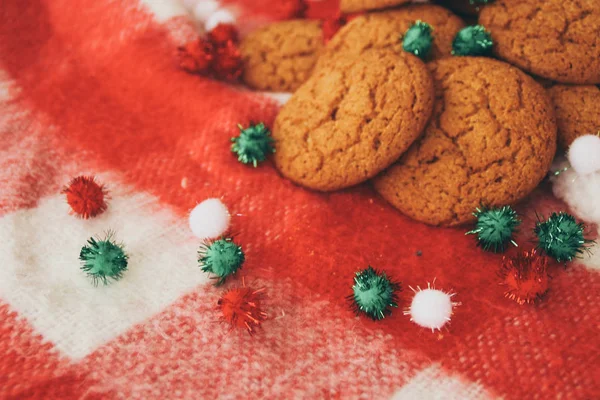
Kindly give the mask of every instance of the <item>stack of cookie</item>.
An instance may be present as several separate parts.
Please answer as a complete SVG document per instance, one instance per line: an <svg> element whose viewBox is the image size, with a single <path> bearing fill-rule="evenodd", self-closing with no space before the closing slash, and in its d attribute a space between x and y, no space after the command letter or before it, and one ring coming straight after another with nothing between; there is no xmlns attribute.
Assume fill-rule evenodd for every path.
<svg viewBox="0 0 600 400"><path fill-rule="evenodd" d="M499 0L480 8L467 8L471 12L479 12L479 21L493 34L495 58L452 56L452 40L464 26L462 19L440 5L400 5L404 0L341 0L342 12L364 12L347 23L327 44L323 43L320 21L301 20L276 23L253 33L242 42L241 49L245 64L244 79L249 86L262 90L295 91L274 122L273 135L276 142L275 165L284 176L302 186L321 191L339 190L372 179L375 189L396 208L412 218L432 225L451 226L471 221L473 211L480 206L499 206L515 203L530 193L547 174L557 149L557 122L559 144L565 148L579 135L600 132L600 91L596 85L600 83L600 0ZM402 50L402 34L419 19L433 27L433 46L423 60Z"/></svg>

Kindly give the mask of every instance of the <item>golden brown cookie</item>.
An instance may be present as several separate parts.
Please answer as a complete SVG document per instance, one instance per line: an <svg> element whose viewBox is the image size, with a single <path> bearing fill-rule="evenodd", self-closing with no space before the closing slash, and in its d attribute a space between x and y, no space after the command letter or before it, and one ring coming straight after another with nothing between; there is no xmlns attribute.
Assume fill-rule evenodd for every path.
<svg viewBox="0 0 600 400"><path fill-rule="evenodd" d="M545 78L564 83L593 84L600 83L600 0L546 0L542 1L498 0L483 8L478 21L491 32L494 40L494 51L501 58L527 71Z"/></svg>
<svg viewBox="0 0 600 400"><path fill-rule="evenodd" d="M323 68L315 72L311 78L296 91L277 116L273 131L276 151L274 157L275 165L284 176L303 186L322 191L330 191L355 185L372 177L395 161L413 142L420 134L425 126L433 108L433 83L427 68L419 58L407 53L398 53L390 49L372 49L363 53L360 57L341 58L329 68Z"/></svg>
<svg viewBox="0 0 600 400"><path fill-rule="evenodd" d="M374 48L390 48L399 52L403 51L401 37L416 20L421 20L430 24L433 28L434 41L428 59L436 59L451 55L452 42L457 32L464 27L463 21L458 17L442 7L431 5L411 5L392 11L372 13L357 17L352 20L337 33L327 45L323 51L317 65L317 69L324 65L335 61L339 56L357 56L367 49Z"/></svg>
<svg viewBox="0 0 600 400"><path fill-rule="evenodd" d="M433 225L452 226L472 220L472 212L481 205L498 206L516 202L531 192L546 175L556 151L556 125L550 100L542 87L522 71L505 63L487 58L453 57L432 62L428 65L433 76L436 93L436 103L433 114L423 136L415 142L399 161L373 180L376 190L390 203L405 214L417 220Z"/></svg>
<svg viewBox="0 0 600 400"><path fill-rule="evenodd" d="M340 0L340 11L343 13L353 13L363 11L378 9L382 9L391 7L403 4L410 2L410 0Z"/></svg>
<svg viewBox="0 0 600 400"><path fill-rule="evenodd" d="M254 31L241 42L240 49L244 63L243 80L249 86L256 89L278 91L293 91L306 81L312 72L323 44L321 25L319 21L299 20L288 20L290 21L277 22Z"/></svg>
<svg viewBox="0 0 600 400"><path fill-rule="evenodd" d="M592 85L585 86L555 85L547 90L554 104L558 128L558 143L563 149L567 149L570 145L577 137L588 134L594 134L600 131L600 89Z"/></svg>

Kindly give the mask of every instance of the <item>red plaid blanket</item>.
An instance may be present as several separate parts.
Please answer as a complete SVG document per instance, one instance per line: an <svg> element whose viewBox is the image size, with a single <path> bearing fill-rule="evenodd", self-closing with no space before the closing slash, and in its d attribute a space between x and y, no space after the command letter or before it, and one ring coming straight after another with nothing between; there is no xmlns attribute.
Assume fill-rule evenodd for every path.
<svg viewBox="0 0 600 400"><path fill-rule="evenodd" d="M477 399L503 397L509 399L600 399L598 332L600 327L600 276L590 260L552 269L551 291L543 303L521 306L505 298L497 276L501 256L482 251L462 229L431 228L406 218L380 199L368 184L335 193L321 195L296 186L280 177L269 161L255 169L240 164L230 152L230 137L237 135L237 123L273 122L279 104L270 96L180 71L172 55L176 46L194 35L193 24L176 1L2 0L0 12L0 399L138 398L143 399L366 398L427 399ZM246 264L237 276L218 289L197 264L198 241L187 227L187 212L207 197L220 197L232 212L232 230L246 253ZM355 315L344 297L350 294L354 272L369 265L382 269L402 283L399 308L389 318L375 322ZM125 278L111 285L94 287L80 269L78 255L87 238L113 229L131 257ZM269 317L253 337L222 322L216 303L226 288L240 286L243 276L246 285L265 288L264 307ZM438 288L456 293L457 306L450 324L435 334L416 325L401 313L413 296L409 288L435 281ZM108 211L96 218L85 221L72 216L60 190L74 175L94 175L107 186L111 196ZM242 33L277 17L279 0L221 1L236 12ZM544 185L518 208L525 217L524 238L538 214L565 208ZM332 5L315 3L315 16Z"/></svg>

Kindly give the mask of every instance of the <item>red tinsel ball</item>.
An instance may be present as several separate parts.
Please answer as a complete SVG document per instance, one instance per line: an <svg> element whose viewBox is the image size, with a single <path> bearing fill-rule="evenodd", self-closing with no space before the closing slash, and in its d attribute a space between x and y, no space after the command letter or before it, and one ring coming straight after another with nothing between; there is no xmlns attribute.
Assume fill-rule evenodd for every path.
<svg viewBox="0 0 600 400"><path fill-rule="evenodd" d="M237 45L239 36L238 30L235 25L226 23L220 23L208 33L208 38L216 47L224 46L230 41Z"/></svg>
<svg viewBox="0 0 600 400"><path fill-rule="evenodd" d="M213 71L218 78L230 81L234 81L238 79L242 72L243 64L241 55L237 47L233 42L229 41L224 46L220 47L216 50L213 66Z"/></svg>
<svg viewBox="0 0 600 400"><path fill-rule="evenodd" d="M539 254L534 249L530 251L524 251L512 257L503 257L502 267L500 271L501 285L506 287L505 296L515 301L520 304L537 302L547 293L549 284L549 275L547 270L548 262L547 258Z"/></svg>
<svg viewBox="0 0 600 400"><path fill-rule="evenodd" d="M79 176L71 180L68 186L63 189L63 193L65 193L67 201L74 213L85 219L99 215L107 209L107 205L105 199L107 196L107 192L103 185L97 183L93 177L83 176Z"/></svg>
<svg viewBox="0 0 600 400"><path fill-rule="evenodd" d="M199 38L199 39L191 41L182 46L178 47L177 52L180 67L185 70L192 73L206 74L210 71L213 60L214 47L209 41Z"/></svg>
<svg viewBox="0 0 600 400"><path fill-rule="evenodd" d="M254 333L256 328L267 318L267 314L261 310L260 301L260 295L264 290L264 288L254 290L247 287L240 287L231 289L225 293L218 303L225 321L232 325L232 327L246 329L250 334Z"/></svg>

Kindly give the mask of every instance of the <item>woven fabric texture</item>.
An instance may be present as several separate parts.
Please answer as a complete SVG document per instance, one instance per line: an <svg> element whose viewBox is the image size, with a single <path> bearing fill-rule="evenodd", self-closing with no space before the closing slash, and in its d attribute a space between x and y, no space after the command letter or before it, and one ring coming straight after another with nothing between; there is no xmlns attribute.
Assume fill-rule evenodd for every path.
<svg viewBox="0 0 600 400"><path fill-rule="evenodd" d="M565 269L553 266L550 294L541 304L521 306L505 298L496 275L502 256L483 252L463 229L435 229L407 219L379 198L369 184L330 194L315 193L296 186L280 177L269 160L257 168L241 165L230 151L230 138L238 133L236 125L262 121L271 127L279 106L273 96L186 73L178 68L173 53L177 45L194 36L194 24L176 1L96 0L3 0L0 6L0 399L459 399L600 399L598 333L600 329L600 279L596 262L577 261ZM246 264L237 276L218 289L196 263L198 243L187 226L187 214L199 202L210 197L220 197L232 212L232 231L246 253ZM378 323L354 314L347 302L355 271L369 266L382 269L402 283L399 309ZM80 268L78 253L88 238L113 229L131 258L123 279L108 286L93 287ZM248 286L265 288L264 306L269 317L255 335L231 329L221 321L216 302L225 289L241 285L242 277ZM449 325L435 334L414 324L401 311L410 304L412 287L434 281L437 288L456 293L457 307ZM71 215L60 189L75 175L92 174L110 190L109 210L95 219L83 220ZM242 33L280 17L279 0L230 0L221 3L236 10ZM566 208L545 184L517 208L525 219L520 242L530 247L530 229L539 214ZM314 1L313 16L330 12L336 5Z"/></svg>

